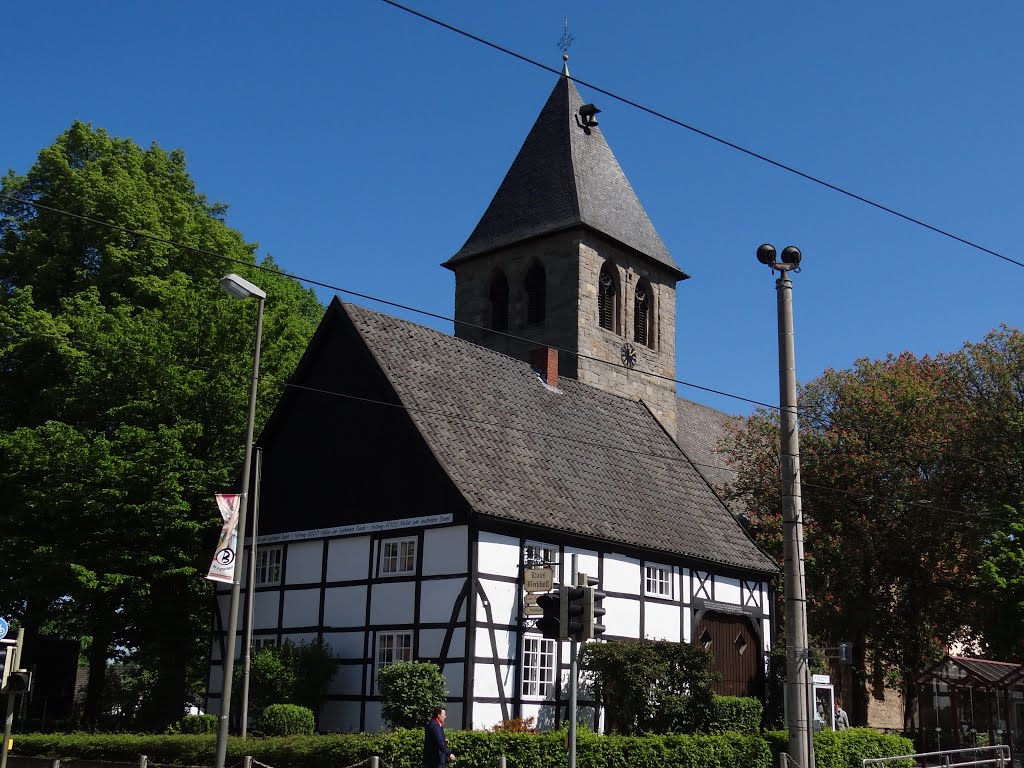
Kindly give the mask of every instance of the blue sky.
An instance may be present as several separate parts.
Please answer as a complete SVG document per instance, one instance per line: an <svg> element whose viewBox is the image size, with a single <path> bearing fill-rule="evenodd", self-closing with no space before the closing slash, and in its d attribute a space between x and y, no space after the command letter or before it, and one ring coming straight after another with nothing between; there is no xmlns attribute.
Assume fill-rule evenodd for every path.
<svg viewBox="0 0 1024 768"><path fill-rule="evenodd" d="M184 149L199 190L230 205L228 222L293 273L443 314L452 313L454 277L438 265L462 245L486 207L555 82L555 76L374 0L304 2L133 3L113 0L101 3L60 2L10 3L3 11L8 86L0 106L0 167L25 172L38 152L78 118L145 145ZM564 16L575 39L569 52L572 75L1022 261L1024 176L1022 4L1005 0L971 4L948 2L769 3L415 0L415 8L556 68ZM828 367L846 368L857 358L907 350L920 354L951 351L1002 323L1024 326L1024 270L868 207L581 87L581 95L601 107L601 128L672 255L692 278L679 285L678 378L771 403L778 398L774 282L753 256L759 242L800 246L805 268L795 279L798 377L806 381ZM681 395L733 412L748 413L750 405L681 387ZM411 318L450 331L443 322Z"/></svg>

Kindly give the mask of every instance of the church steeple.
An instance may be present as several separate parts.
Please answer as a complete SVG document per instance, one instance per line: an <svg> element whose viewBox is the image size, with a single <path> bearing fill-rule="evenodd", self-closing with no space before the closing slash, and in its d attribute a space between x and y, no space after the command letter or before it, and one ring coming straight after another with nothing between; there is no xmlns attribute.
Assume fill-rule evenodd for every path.
<svg viewBox="0 0 1024 768"><path fill-rule="evenodd" d="M565 67L494 197L462 248L442 265L456 273L456 319L494 331L480 331L457 322L456 335L525 360L537 346L550 346L568 351L558 357L561 375L648 403L673 433L675 417L675 283L687 277L670 255L605 140L597 121L598 108L584 102ZM511 339L506 332L529 341Z"/></svg>

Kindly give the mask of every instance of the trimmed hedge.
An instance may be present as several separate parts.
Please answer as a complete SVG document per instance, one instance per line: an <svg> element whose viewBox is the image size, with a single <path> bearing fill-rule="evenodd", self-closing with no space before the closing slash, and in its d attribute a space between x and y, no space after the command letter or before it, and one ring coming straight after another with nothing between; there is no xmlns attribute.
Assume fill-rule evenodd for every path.
<svg viewBox="0 0 1024 768"><path fill-rule="evenodd" d="M784 732L770 732L762 736L732 732L718 734L631 736L603 736L581 729L577 735L577 768L617 768L624 765L647 768L770 768L777 763L777 753L786 749L787 740ZM376 754L391 768L421 768L423 730L416 729L374 734L340 734L270 738L229 739L227 761L232 764L247 755L276 768L345 768ZM172 735L152 736L73 734L20 734L14 738L14 754L59 758L73 762L75 758L135 762L144 753L152 762L193 766L213 764L215 735ZM566 730L531 733L475 731L451 731L449 737L459 768L493 768L501 755L506 755L508 768L564 768L567 759ZM852 729L836 733L825 732L815 737L818 768L860 768L860 758L912 753L912 743L904 738L879 734L868 729ZM901 764L892 768L911 768Z"/></svg>
<svg viewBox="0 0 1024 768"><path fill-rule="evenodd" d="M167 729L167 734L203 734L216 733L219 725L219 719L217 715L209 714L204 714L200 715L187 715Z"/></svg>
<svg viewBox="0 0 1024 768"><path fill-rule="evenodd" d="M759 734L764 714L764 707L759 699L751 697L717 696L713 698L712 714L708 728L709 732L716 733L735 731L744 733Z"/></svg>
<svg viewBox="0 0 1024 768"><path fill-rule="evenodd" d="M274 737L301 735L313 735L315 730L315 721L313 712L308 708L292 704L274 704L265 708L259 720L259 728L263 735Z"/></svg>

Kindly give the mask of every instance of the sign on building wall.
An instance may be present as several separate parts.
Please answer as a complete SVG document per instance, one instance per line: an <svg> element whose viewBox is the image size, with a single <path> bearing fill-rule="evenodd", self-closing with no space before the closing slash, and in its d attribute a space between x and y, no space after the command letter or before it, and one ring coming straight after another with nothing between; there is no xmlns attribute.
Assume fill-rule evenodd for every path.
<svg viewBox="0 0 1024 768"><path fill-rule="evenodd" d="M549 567L543 567L539 568L526 568L524 574L524 591L531 594L548 592L552 590L553 586L553 569Z"/></svg>

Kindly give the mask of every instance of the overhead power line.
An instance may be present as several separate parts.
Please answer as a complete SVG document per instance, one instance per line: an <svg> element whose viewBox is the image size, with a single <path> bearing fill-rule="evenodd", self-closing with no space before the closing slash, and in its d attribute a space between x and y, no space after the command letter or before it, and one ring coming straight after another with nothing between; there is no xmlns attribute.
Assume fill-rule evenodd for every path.
<svg viewBox="0 0 1024 768"><path fill-rule="evenodd" d="M937 226L839 186L821 178L721 137L597 85L573 76L573 81L631 107L682 128L823 187L987 254L1023 268L1024 263ZM560 76L561 71L500 45L397 2L393 0L380 0L384 3L524 62Z"/></svg>
<svg viewBox="0 0 1024 768"><path fill-rule="evenodd" d="M539 343L534 339L529 339L504 331L499 331L455 318L317 280L257 264L196 246L194 246L84 215L68 211L34 201L20 199L0 192L0 199L32 207L119 231L127 234L213 257L227 262L324 288L343 294L462 326L530 344ZM722 396L778 412L780 406L710 387L652 372L644 375L708 393ZM945 450L942 443L925 443L907 439L908 443L916 447L934 448L949 457L984 465L999 466L980 458L956 453ZM621 363L603 359L565 348L551 346L555 351L612 367L633 371ZM813 415L810 411L800 408L801 417L819 425L838 426L831 420ZM876 436L891 437L885 433L863 430L846 430L860 436Z"/></svg>

